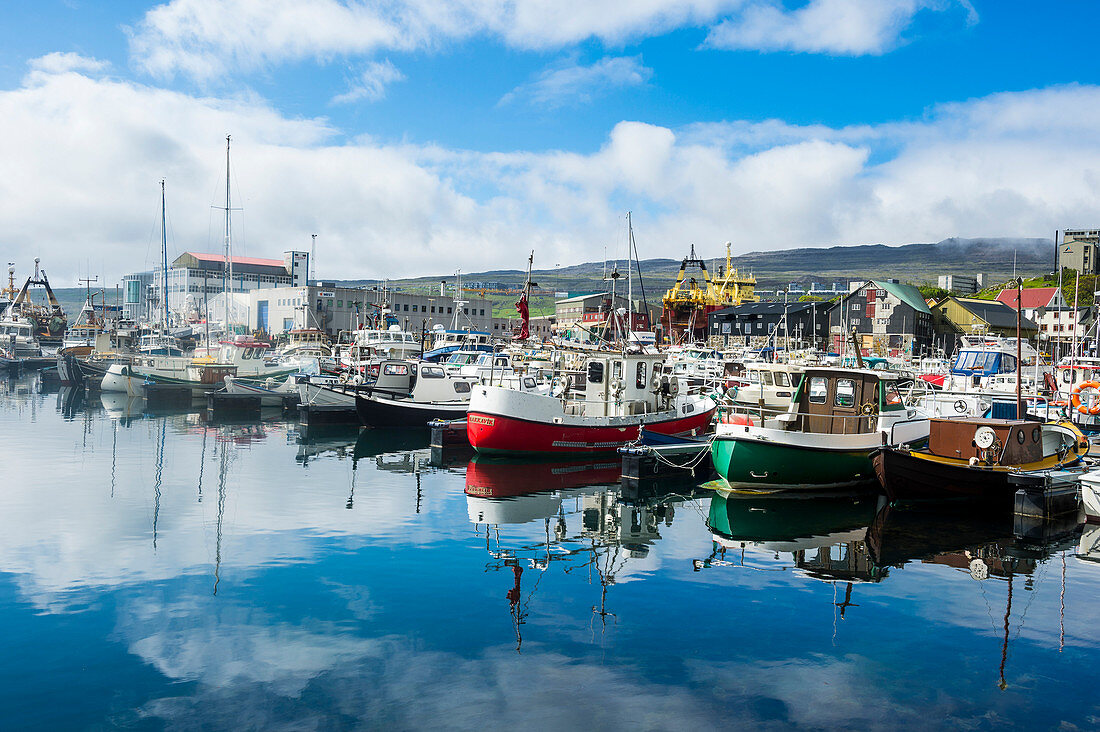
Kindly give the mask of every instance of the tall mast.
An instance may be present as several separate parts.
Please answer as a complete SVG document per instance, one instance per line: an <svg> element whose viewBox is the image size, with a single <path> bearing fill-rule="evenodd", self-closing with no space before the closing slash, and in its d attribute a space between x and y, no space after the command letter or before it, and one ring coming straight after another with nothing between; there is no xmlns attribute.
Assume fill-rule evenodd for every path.
<svg viewBox="0 0 1100 732"><path fill-rule="evenodd" d="M633 313L632 286L633 282L632 277L633 268L632 245L632 231L631 212L627 211L628 231L628 255L627 259L628 267L628 311L626 331L626 344L629 345L633 328Z"/></svg>
<svg viewBox="0 0 1100 732"><path fill-rule="evenodd" d="M168 335L168 275L167 252L166 240L165 185L165 181L163 178L161 182L162 196L162 266L163 288L163 327L164 335Z"/></svg>
<svg viewBox="0 0 1100 732"><path fill-rule="evenodd" d="M231 240L231 203L230 180L230 145L231 135L226 136L226 180L224 234L225 266L223 272L223 295L225 299L224 312L225 321L224 326L227 336L230 328L229 309L229 295L232 285L233 278Z"/></svg>

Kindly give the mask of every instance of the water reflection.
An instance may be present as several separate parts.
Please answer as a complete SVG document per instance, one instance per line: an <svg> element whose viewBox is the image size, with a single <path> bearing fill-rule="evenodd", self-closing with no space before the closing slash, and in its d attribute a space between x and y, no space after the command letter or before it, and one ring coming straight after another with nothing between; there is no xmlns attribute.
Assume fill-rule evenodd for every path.
<svg viewBox="0 0 1100 732"><path fill-rule="evenodd" d="M467 464L465 489L468 517L479 537L483 537L485 550L491 560L485 564L485 572L510 571L512 583L506 594L516 635L517 651L522 647L522 631L530 599L543 575L555 562L563 564L563 573L587 571L589 582L600 583L599 603L590 609L603 626L617 615L608 609L608 589L613 586L629 561L646 559L652 546L661 539L660 525L672 526L676 503L689 499L681 494L657 497L640 504L623 501L619 489L620 463L617 459L558 461L521 460L476 456ZM538 572L526 595L523 588L523 570ZM538 531L517 532L510 538L508 528L528 525Z"/></svg>
<svg viewBox="0 0 1100 732"><path fill-rule="evenodd" d="M199 414L108 416L98 395L42 394L33 380L0 380L0 428L5 429L5 491L0 492L0 619L9 630L0 646L10 661L0 694L11 728L79 728L109 726L389 727L530 725L530 719L568 727L720 727L734 710L743 725L758 728L920 728L941 717L951 727L1090 725L1098 710L1089 686L1064 682L1090 673L1100 634L1091 620L1091 601L1100 590L1100 527L1021 535L1011 516L902 513L879 505L875 496L839 495L800 499L684 491L640 501L623 498L616 460L539 463L476 459L456 470L430 466L426 435L306 431L291 420L229 425L205 423ZM25 460L28 454L63 456L55 460Z"/></svg>

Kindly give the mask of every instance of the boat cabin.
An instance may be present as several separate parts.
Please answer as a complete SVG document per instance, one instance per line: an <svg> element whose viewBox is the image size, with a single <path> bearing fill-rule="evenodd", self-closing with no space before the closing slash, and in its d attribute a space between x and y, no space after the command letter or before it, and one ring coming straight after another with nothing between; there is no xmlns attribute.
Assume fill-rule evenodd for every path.
<svg viewBox="0 0 1100 732"><path fill-rule="evenodd" d="M566 413L592 417L621 416L653 413L667 407L668 400L679 394L679 381L670 368L664 364L664 356L656 354L608 354L586 358L582 372L573 374L570 382L552 391L566 399ZM685 408L694 409L689 403Z"/></svg>
<svg viewBox="0 0 1100 732"><path fill-rule="evenodd" d="M377 378L370 389L373 394L392 399L409 399L422 403L443 403L469 400L472 388L472 380L449 373L442 365L424 362L389 359L380 361Z"/></svg>
<svg viewBox="0 0 1100 732"><path fill-rule="evenodd" d="M805 432L829 434L867 434L879 429L878 416L893 415L905 418L906 408L897 386L896 374L865 369L842 369L808 368L803 374L792 401L788 415L793 423L792 429Z"/></svg>
<svg viewBox="0 0 1100 732"><path fill-rule="evenodd" d="M956 356L951 368L951 374L962 376L992 376L998 374L1015 373L1017 368L1016 357L1012 354L994 350L963 349Z"/></svg>
<svg viewBox="0 0 1100 732"><path fill-rule="evenodd" d="M974 458L993 464L1016 465L1039 462L1044 456L1043 442L1044 432L1039 422L1028 420L939 418L930 420L929 453L940 457L967 460Z"/></svg>

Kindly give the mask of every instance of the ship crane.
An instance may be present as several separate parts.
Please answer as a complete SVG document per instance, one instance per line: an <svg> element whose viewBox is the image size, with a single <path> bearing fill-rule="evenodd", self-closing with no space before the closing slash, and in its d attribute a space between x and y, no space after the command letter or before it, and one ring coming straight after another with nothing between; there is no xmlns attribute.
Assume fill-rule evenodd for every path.
<svg viewBox="0 0 1100 732"><path fill-rule="evenodd" d="M668 328L668 338L673 344L707 339L707 315L721 308L757 301L754 292L756 281L751 275L743 276L732 265L731 242L726 242L726 263L718 278L712 279L705 262L697 256L693 244L688 256L683 259L674 286L667 291L663 299L662 326ZM688 277L689 267L699 272L698 276Z"/></svg>

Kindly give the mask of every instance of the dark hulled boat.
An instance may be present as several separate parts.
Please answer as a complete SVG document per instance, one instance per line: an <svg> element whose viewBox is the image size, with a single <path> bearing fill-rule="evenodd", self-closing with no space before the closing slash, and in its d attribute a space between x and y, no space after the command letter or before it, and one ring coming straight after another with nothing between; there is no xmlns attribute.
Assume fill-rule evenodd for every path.
<svg viewBox="0 0 1100 732"><path fill-rule="evenodd" d="M875 474L890 500L901 502L958 499L1007 499L1017 489L1009 484L1009 475L1020 472L1055 469L1075 465L1089 451L1088 441L1072 423L1041 423L1029 420L950 418L931 420L928 447L920 450L901 447L882 447L873 456Z"/></svg>

